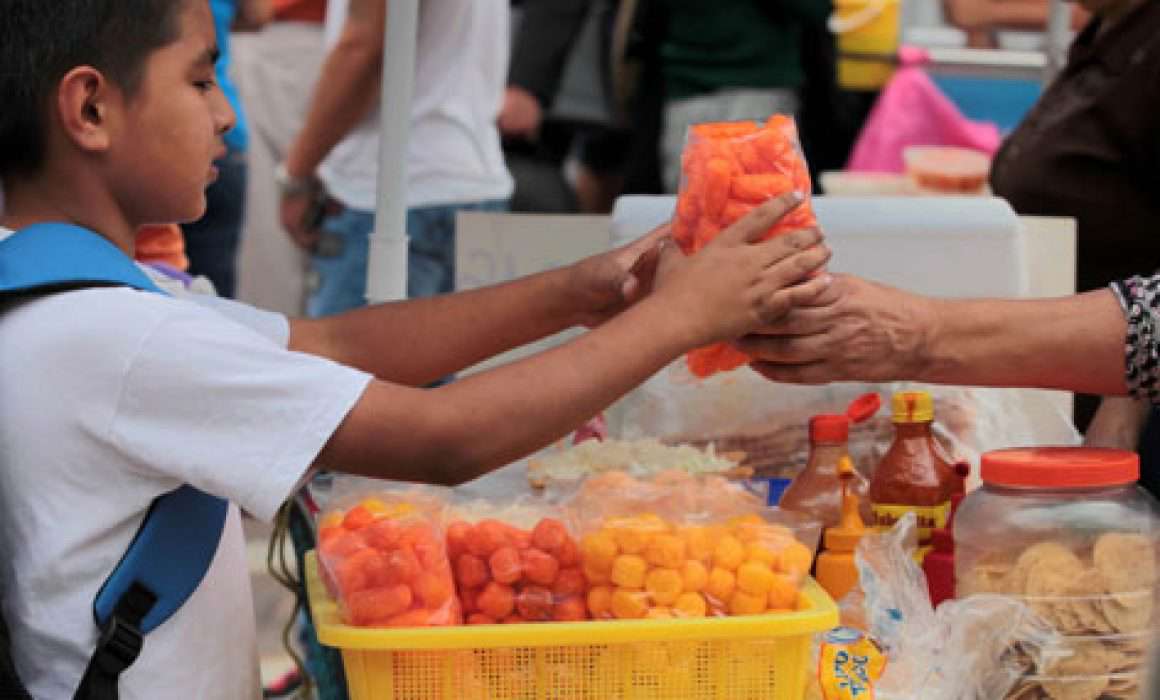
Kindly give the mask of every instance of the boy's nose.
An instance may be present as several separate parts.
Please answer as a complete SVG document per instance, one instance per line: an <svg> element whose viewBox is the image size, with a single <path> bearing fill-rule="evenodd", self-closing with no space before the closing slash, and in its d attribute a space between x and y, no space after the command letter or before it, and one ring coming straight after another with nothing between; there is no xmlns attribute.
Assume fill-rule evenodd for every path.
<svg viewBox="0 0 1160 700"><path fill-rule="evenodd" d="M231 130L235 125L237 120L236 115L233 109L225 95L221 90L214 91L215 98L214 105L214 115L215 123L218 135L223 135Z"/></svg>

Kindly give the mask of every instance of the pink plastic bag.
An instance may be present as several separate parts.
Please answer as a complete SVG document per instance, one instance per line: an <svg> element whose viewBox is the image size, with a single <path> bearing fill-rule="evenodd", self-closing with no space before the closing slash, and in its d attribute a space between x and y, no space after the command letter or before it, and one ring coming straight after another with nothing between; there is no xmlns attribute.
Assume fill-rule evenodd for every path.
<svg viewBox="0 0 1160 700"><path fill-rule="evenodd" d="M1002 140L998 127L992 123L971 121L942 93L922 68L929 56L924 50L904 46L899 53L902 66L884 89L870 115L856 144L847 169L851 171L904 173L903 151L907 146L925 145L966 147L994 156Z"/></svg>

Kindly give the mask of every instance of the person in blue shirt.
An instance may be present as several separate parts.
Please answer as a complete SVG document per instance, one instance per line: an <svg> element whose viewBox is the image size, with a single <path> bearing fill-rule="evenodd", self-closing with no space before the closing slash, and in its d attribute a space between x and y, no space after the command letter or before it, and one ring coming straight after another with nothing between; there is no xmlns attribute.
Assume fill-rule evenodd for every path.
<svg viewBox="0 0 1160 700"><path fill-rule="evenodd" d="M236 260L241 237L247 172L246 157L249 134L237 87L230 78L230 30L257 30L272 18L273 8L270 0L211 0L210 5L214 20L220 55L215 67L215 80L237 116L237 124L224 136L228 154L216 163L220 178L207 190L208 206L205 216L196 222L183 226L191 274L210 278L220 296L233 298L236 291Z"/></svg>

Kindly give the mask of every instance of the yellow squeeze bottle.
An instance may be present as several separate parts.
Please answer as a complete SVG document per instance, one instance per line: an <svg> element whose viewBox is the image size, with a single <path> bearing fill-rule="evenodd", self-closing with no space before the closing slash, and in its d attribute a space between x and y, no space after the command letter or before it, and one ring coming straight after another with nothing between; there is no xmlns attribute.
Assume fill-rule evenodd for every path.
<svg viewBox="0 0 1160 700"><path fill-rule="evenodd" d="M858 574L854 559L854 553L859 541L866 534L867 529L859 513L860 500L850 487L856 473L849 456L841 458L838 467L842 496L842 513L840 525L826 529L824 539L825 550L818 558L816 567L817 581L836 601L844 597L858 582Z"/></svg>

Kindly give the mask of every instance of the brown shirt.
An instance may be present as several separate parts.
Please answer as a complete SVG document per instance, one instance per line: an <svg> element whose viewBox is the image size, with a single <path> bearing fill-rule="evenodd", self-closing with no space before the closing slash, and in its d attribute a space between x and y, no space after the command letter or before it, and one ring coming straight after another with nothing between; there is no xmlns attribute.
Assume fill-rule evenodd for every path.
<svg viewBox="0 0 1160 700"><path fill-rule="evenodd" d="M992 188L1020 214L1075 217L1078 222L1078 286L1081 291L1103 287L1111 281L1160 270L1160 0L1147 0L1100 36L1098 19L1087 26L1074 42L1065 69L999 151L991 175Z"/></svg>

